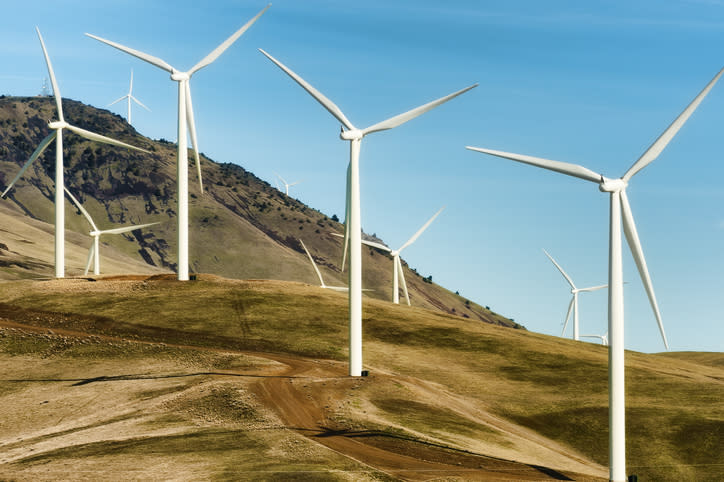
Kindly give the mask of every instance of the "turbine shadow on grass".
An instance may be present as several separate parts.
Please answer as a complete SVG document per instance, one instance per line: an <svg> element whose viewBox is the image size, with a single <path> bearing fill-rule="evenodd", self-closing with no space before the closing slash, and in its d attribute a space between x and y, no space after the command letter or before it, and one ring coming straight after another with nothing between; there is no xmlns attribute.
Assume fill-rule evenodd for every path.
<svg viewBox="0 0 724 482"><path fill-rule="evenodd" d="M41 379L8 379L0 381L11 383L30 383L53 382L75 382L70 386L80 386L98 382L142 380L170 379L175 378L187 378L201 376L218 376L248 378L269 378L292 379L296 379L319 378L317 377L296 376L282 375L271 375L251 374L220 372L196 372L192 373L173 374L159 375L147 375L137 374L121 375L101 376L89 378L63 378Z"/></svg>

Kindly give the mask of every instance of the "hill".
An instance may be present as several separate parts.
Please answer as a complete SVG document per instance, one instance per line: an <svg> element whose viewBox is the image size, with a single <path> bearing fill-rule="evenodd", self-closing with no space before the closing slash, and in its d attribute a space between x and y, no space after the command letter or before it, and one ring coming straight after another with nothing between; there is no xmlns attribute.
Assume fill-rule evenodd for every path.
<svg viewBox="0 0 724 482"><path fill-rule="evenodd" d="M343 233L343 226L325 215L284 194L236 164L215 162L202 155L205 192L201 194L196 179L190 178L190 264L192 271L239 279L270 279L317 283L315 274L299 242L303 240L312 253L329 285L346 284L346 274L339 269L343 242L331 233ZM65 183L101 226L160 221L160 225L127 235L102 237L102 263L111 260L101 269L105 274L174 272L176 265L176 146L164 140L154 141L139 134L118 115L63 98L65 116L76 125L150 150L150 155L91 142L73 134L64 136ZM6 233L0 232L0 240L8 249L0 250L1 279L16 279L29 276L28 269L17 265L10 253L22 253L25 264L31 263L37 274L52 276L52 246L47 239L20 235L27 225L40 226L36 221L53 224L53 207L55 147L53 143L0 203L8 205ZM48 132L47 119L53 118L55 107L52 97L1 97L0 102L0 188L4 189ZM403 263L412 304L482 321L519 328L523 327L433 283ZM390 255L367 246L363 251L363 285L372 290L366 296L383 300L391 300L392 262ZM81 275L86 259L79 253L90 243L88 238L70 236L68 241L71 258L67 261L69 275ZM88 233L87 222L69 201L66 205L66 230L80 234Z"/></svg>
<svg viewBox="0 0 724 482"><path fill-rule="evenodd" d="M367 299L364 316L364 354L370 377L350 378L346 374L346 296L297 282L231 280L202 274L197 281L179 283L167 275L3 282L0 294L0 478L152 479L437 480L607 480L607 352L605 347L496 326L425 309ZM722 480L724 368L722 354L687 353L655 355L627 352L627 470L647 481Z"/></svg>

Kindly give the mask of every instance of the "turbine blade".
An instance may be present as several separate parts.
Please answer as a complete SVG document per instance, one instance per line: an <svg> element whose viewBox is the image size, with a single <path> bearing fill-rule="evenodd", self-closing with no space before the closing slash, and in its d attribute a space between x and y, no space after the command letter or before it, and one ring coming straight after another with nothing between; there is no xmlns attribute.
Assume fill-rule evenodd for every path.
<svg viewBox="0 0 724 482"><path fill-rule="evenodd" d="M403 269L401 263L399 256L395 257L395 259L397 264L397 268L399 272L400 280L403 288L403 292L408 306L411 306L409 296L408 289L407 287Z"/></svg>
<svg viewBox="0 0 724 482"><path fill-rule="evenodd" d="M568 282L570 284L571 288L576 289L576 287L572 280L564 270L544 248L543 250L546 255L552 262Z"/></svg>
<svg viewBox="0 0 724 482"><path fill-rule="evenodd" d="M288 187L290 187L298 184L302 181L297 181L293 182L289 184L288 183Z"/></svg>
<svg viewBox="0 0 724 482"><path fill-rule="evenodd" d="M192 103L189 83L187 80L185 89L186 99L186 110L187 124L191 139L195 156L196 169L201 193L204 192L201 172L200 159L195 124Z"/></svg>
<svg viewBox="0 0 724 482"><path fill-rule="evenodd" d="M85 277L88 273L93 258L95 247L95 245L94 238L92 238L91 246L90 247L84 274Z"/></svg>
<svg viewBox="0 0 724 482"><path fill-rule="evenodd" d="M109 104L107 105L110 106L111 106L127 98L128 96L129 95L125 95L115 100Z"/></svg>
<svg viewBox="0 0 724 482"><path fill-rule="evenodd" d="M5 190L0 196L4 198L8 192L13 186L22 176L29 167L44 151L48 146L55 138L58 131L54 130L48 135L44 138L29 158L18 173L13 179Z"/></svg>
<svg viewBox="0 0 724 482"><path fill-rule="evenodd" d="M38 27L36 25L36 30L39 38L46 62L52 86L58 112L58 116L60 121L64 121L62 106L62 98L52 66L43 38Z"/></svg>
<svg viewBox="0 0 724 482"><path fill-rule="evenodd" d="M78 208L89 223L93 231L98 231L98 229L89 213L85 209L75 197L71 193L65 185L64 187L65 193L68 195L72 202Z"/></svg>
<svg viewBox="0 0 724 482"><path fill-rule="evenodd" d="M257 21L260 16L264 14L267 9L272 5L269 4L264 8L254 17L245 24L215 49L188 71L188 75L191 76L197 71L210 64L214 61L239 38L251 25Z"/></svg>
<svg viewBox="0 0 724 482"><path fill-rule="evenodd" d="M321 274L319 270L310 253L306 247L301 239L299 239L300 242L302 246L310 260L315 271L320 281L320 285L324 287L325 285ZM331 289L335 289L336 288L330 287Z"/></svg>
<svg viewBox="0 0 724 482"><path fill-rule="evenodd" d="M345 116L339 107L312 86L284 65L262 49L258 50L273 62L319 102L325 109L345 126L349 129L356 129L353 125Z"/></svg>
<svg viewBox="0 0 724 482"><path fill-rule="evenodd" d="M607 284L603 285L602 285L591 287L581 289L578 291L585 292L583 291L588 292L599 290L605 288L609 287L608 286Z"/></svg>
<svg viewBox="0 0 724 482"><path fill-rule="evenodd" d="M408 246L415 242L418 237L425 231L436 218L446 207L443 207L435 213L420 229L397 250L398 253L405 249Z"/></svg>
<svg viewBox="0 0 724 482"><path fill-rule="evenodd" d="M569 304L567 314L565 319L564 326L562 331L561 336L564 336L566 328L567 328L567 324L570 318L575 300L575 296L574 298L573 296Z"/></svg>
<svg viewBox="0 0 724 482"><path fill-rule="evenodd" d="M653 310L665 345L668 351L669 348L659 309L646 263L628 199L626 195L625 191L620 191L622 218L625 236L630 249L637 266L641 278L647 293L651 306Z"/></svg>
<svg viewBox="0 0 724 482"><path fill-rule="evenodd" d="M160 224L160 222L154 222L150 223L138 225L134 225L117 228L100 231L100 234L120 234L133 231L157 224Z"/></svg>
<svg viewBox="0 0 724 482"><path fill-rule="evenodd" d="M174 68L163 60L145 53L99 37L85 32L85 35L115 48L156 66L170 73L174 73Z"/></svg>
<svg viewBox="0 0 724 482"><path fill-rule="evenodd" d="M530 156L488 149L466 146L467 149L519 162L554 171L600 184L603 176L592 171L582 166L568 163Z"/></svg>
<svg viewBox="0 0 724 482"><path fill-rule="evenodd" d="M715 76L672 123L649 148L631 167L624 175L622 179L627 182L639 171L655 160L697 108L722 75L724 69L721 69Z"/></svg>
<svg viewBox="0 0 724 482"><path fill-rule="evenodd" d="M150 112L152 110L146 106L136 98L135 97L131 95L130 98L139 105L144 108Z"/></svg>
<svg viewBox="0 0 724 482"><path fill-rule="evenodd" d="M376 248L387 252L391 252L392 250L388 247L380 243L363 239L361 240L362 244Z"/></svg>
<svg viewBox="0 0 724 482"><path fill-rule="evenodd" d="M66 128L79 135L87 138L93 141L109 144L136 150L143 152L149 153L149 151L145 149L133 146L124 142L112 139L72 125L68 124Z"/></svg>
<svg viewBox="0 0 724 482"><path fill-rule="evenodd" d="M402 114L398 115L366 128L362 131L364 135L375 132L391 129L409 121L448 101L478 86L477 82L476 84L467 87L451 94L428 103L413 109Z"/></svg>
<svg viewBox="0 0 724 482"><path fill-rule="evenodd" d="M349 243L349 224L348 219L350 208L350 194L351 172L351 162L347 168L346 191L345 219L344 224L344 238L343 257L342 262L341 271L344 271L345 264L346 260L346 256Z"/></svg>
<svg viewBox="0 0 724 482"><path fill-rule="evenodd" d="M277 176L282 182L286 187L287 183L283 177L276 173L275 173Z"/></svg>

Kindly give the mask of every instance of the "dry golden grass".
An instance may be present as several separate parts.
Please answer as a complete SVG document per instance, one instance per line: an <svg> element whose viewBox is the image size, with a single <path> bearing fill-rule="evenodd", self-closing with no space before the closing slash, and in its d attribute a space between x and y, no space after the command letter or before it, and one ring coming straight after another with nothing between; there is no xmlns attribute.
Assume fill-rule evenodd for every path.
<svg viewBox="0 0 724 482"><path fill-rule="evenodd" d="M359 427L476 453L605 477L608 453L607 380L607 353L605 347L501 327L425 310L365 298L363 320L365 366L373 372L367 384L331 405L333 422L344 427ZM157 350L184 350L184 345L219 350L285 354L312 359L347 360L347 296L304 284L273 281L240 281L202 275L199 281L182 283L167 279L21 281L1 284L0 317L20 323L58 330L75 330L107 337L168 345ZM647 480L723 480L721 456L724 451L724 354L676 353L655 355L627 352L627 460L629 471ZM2 342L3 363L42 359L46 351L16 338L12 343ZM96 358L99 350L80 346L63 352L64 372ZM116 356L110 351L99 358L130 364L145 363L142 351L124 351ZM192 444L222 444L229 433L212 432ZM153 444L134 446L123 445L120 454L146 453ZM0 395L11 403L16 388L3 383ZM269 431L260 446L243 450L267 450L274 437ZM93 450L120 450L114 444L100 449L94 445ZM205 364L207 369L218 367L219 360ZM188 400L206 400L197 393ZM170 356L167 372L177 359ZM234 361L241 368L248 361ZM170 419L169 428L179 422Z"/></svg>

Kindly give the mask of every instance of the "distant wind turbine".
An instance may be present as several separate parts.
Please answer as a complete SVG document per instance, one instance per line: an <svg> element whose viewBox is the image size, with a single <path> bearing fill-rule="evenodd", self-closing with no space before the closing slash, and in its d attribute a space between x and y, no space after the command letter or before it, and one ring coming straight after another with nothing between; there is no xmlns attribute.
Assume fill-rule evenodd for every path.
<svg viewBox="0 0 724 482"><path fill-rule="evenodd" d="M400 258L401 252L407 247L416 241L419 236L423 233L444 209L444 206L434 214L421 228L398 249L393 250L382 244L367 240L362 239L361 243L390 253L393 258L393 303L399 304L399 285L398 276L402 283L403 290L407 304L410 305L409 295Z"/></svg>
<svg viewBox="0 0 724 482"><path fill-rule="evenodd" d="M88 234L94 239L90 247L87 262L84 273L86 276L90 268L92 260L94 264L94 274L99 276L100 272L99 239L102 234L121 234L154 225L159 224L159 222L150 223L138 225L134 225L111 229L103 230L99 230L88 212L65 186L65 192L74 204L84 216L92 229Z"/></svg>
<svg viewBox="0 0 724 482"><path fill-rule="evenodd" d="M362 376L362 293L361 238L360 188L359 175L359 154L362 139L368 134L393 128L403 124L477 86L476 84L426 104L363 129L356 128L346 117L339 107L295 73L266 52L260 49L262 53L280 68L322 105L332 116L342 123L340 139L350 141L350 160L347 172L346 205L345 236L348 236L350 249L349 292L350 341L349 358L349 376Z"/></svg>
<svg viewBox="0 0 724 482"><path fill-rule="evenodd" d="M608 311L610 343L609 348L609 446L610 481L626 481L625 456L625 388L624 365L624 322L621 223L627 240L656 318L662 338L667 349L668 345L658 306L627 196L626 189L632 177L658 157L663 150L703 100L724 72L723 68L715 76L683 111L620 179L612 179L579 165L518 154L467 146L468 149L558 172L598 184L600 192L610 193L609 242L609 288Z"/></svg>
<svg viewBox="0 0 724 482"><path fill-rule="evenodd" d="M64 176L63 151L63 130L66 129L90 140L128 148L144 152L149 151L74 126L65 121L63 114L61 94L56 79L49 56L39 29L35 27L37 32L46 62L57 107L58 121L49 122L48 126L52 131L48 136L44 138L0 197L4 197L17 181L37 158L42 154L52 141L56 140L55 193L55 274L56 278L63 278L65 274L64 248L65 244Z"/></svg>
<svg viewBox="0 0 724 482"><path fill-rule="evenodd" d="M580 335L581 338L594 338L599 339L601 340L601 344L605 346L608 346L608 332L607 332L603 335Z"/></svg>
<svg viewBox="0 0 724 482"><path fill-rule="evenodd" d="M276 173L275 173L277 177L281 180L285 187L285 193L288 197L289 193L289 187L299 184L299 183L303 181L299 180L291 183L287 183L287 182L283 177Z"/></svg>
<svg viewBox="0 0 724 482"><path fill-rule="evenodd" d="M544 249L543 251L560 272L567 281L571 287L571 292L573 296L569 304L567 313L561 336L564 335L572 310L574 322L573 327L573 339L578 341L580 337L579 333L578 298L578 294L581 292L587 292L599 290L607 287L607 285L602 285L586 288L577 288L570 277L548 252Z"/></svg>
<svg viewBox="0 0 724 482"><path fill-rule="evenodd" d="M99 37L86 33L86 35L147 62L171 74L170 79L178 83L178 137L177 172L178 194L178 280L189 280L188 243L188 164L187 129L190 135L195 155L197 173L201 192L203 192L199 152L190 91L189 81L194 73L212 63L227 49L269 8L269 4L237 31L189 70L185 72L176 69L163 60L145 53Z"/></svg>
<svg viewBox="0 0 724 482"><path fill-rule="evenodd" d="M346 292L348 291L348 287L336 286L329 286L325 284L322 275L313 259L313 258L301 239L299 240L309 259L317 275L320 282L320 286L325 289L330 289L335 291Z"/></svg>
<svg viewBox="0 0 724 482"><path fill-rule="evenodd" d="M122 100L127 99L127 121L129 125L133 125L132 124L131 116L132 112L131 106L133 100L135 102L139 105L149 111L151 110L142 103L132 94L133 90L133 71L131 68L131 74L129 90L127 94L110 103L108 106L114 105Z"/></svg>

